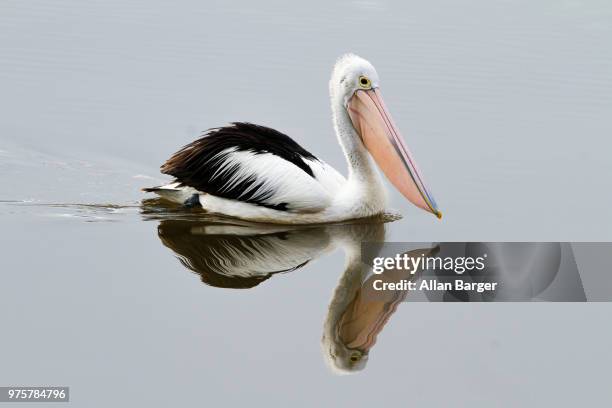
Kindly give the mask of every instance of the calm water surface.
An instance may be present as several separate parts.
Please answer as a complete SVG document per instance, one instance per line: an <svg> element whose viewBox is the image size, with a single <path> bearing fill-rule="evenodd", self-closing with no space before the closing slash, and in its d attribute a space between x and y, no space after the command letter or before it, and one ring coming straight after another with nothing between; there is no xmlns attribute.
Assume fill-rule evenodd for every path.
<svg viewBox="0 0 612 408"><path fill-rule="evenodd" d="M355 1L287 3L283 2L84 2L4 1L0 6L0 186L0 277L0 385L70 385L72 406L160 406L292 404L296 406L365 406L382 403L424 406L606 405L612 401L609 385L612 335L609 304L400 304L378 333L375 345L347 328L342 341L370 351L364 368L353 376L338 376L330 367L330 334L347 306L341 290L352 287L345 255L360 238L373 236L392 241L513 240L612 240L611 143L612 126L612 5L605 1L438 1L426 2ZM442 222L404 202L398 193L390 192L391 202L405 217L393 223L280 231L226 228L216 221L141 202L139 188L163 181L157 167L176 149L194 139L204 129L241 119L271 126L285 132L343 172L345 165L331 127L326 85L335 58L349 50L363 55L377 66L386 100L446 215ZM271 257L262 263L211 264L205 253L227 245L268 250ZM291 257L273 257L280 249Z"/></svg>

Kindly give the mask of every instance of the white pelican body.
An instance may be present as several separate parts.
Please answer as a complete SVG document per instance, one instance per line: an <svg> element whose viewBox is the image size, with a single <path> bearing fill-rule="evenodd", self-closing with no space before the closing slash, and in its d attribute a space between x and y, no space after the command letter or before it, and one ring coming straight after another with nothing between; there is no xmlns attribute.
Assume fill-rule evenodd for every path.
<svg viewBox="0 0 612 408"><path fill-rule="evenodd" d="M333 168L307 151L286 135L272 129L248 123L235 123L230 126L210 130L205 136L186 146L170 158L162 167L162 172L174 176L176 182L163 186L143 189L175 202L200 206L208 212L259 222L290 224L328 223L375 216L385 213L386 193L372 159L376 161L387 177L403 195L416 205L441 217L433 198L426 188L412 157L385 107L380 94L378 74L368 61L351 54L339 59L334 68L330 82L330 89L334 128L348 163L347 179Z"/></svg>

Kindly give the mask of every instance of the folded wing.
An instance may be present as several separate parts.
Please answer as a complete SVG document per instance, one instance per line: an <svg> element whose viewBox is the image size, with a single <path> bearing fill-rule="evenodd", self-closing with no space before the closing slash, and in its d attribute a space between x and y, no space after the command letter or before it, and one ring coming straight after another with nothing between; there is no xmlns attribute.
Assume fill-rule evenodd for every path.
<svg viewBox="0 0 612 408"><path fill-rule="evenodd" d="M344 179L338 172L312 155L289 137L273 129L248 123L235 123L230 126L210 130L205 136L184 147L170 158L161 168L162 172L174 176L180 185L193 188L201 192L228 199L236 200L282 211L305 212L318 212L330 205L334 192Z"/></svg>

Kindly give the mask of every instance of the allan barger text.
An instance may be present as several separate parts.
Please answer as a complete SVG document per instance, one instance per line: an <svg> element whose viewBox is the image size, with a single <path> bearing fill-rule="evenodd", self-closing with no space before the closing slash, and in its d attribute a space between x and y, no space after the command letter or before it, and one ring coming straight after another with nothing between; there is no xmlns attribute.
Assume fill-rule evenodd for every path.
<svg viewBox="0 0 612 408"><path fill-rule="evenodd" d="M482 293L486 291L495 291L498 284L497 282L470 282L459 279L457 279L452 282L441 282L434 279L424 279L418 283L404 279L396 282L384 282L381 278L373 281L373 288L378 291L414 291L418 290L425 291L475 291L479 293Z"/></svg>

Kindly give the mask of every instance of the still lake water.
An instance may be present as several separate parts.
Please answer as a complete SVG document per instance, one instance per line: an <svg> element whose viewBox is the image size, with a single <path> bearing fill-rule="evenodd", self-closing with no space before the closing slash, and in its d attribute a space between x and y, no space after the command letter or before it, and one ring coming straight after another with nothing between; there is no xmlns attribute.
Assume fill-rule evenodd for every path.
<svg viewBox="0 0 612 408"><path fill-rule="evenodd" d="M609 384L611 360L610 304L401 304L380 333L364 370L352 376L337 376L327 367L321 341L345 266L343 250L325 251L323 243L334 243L334 233L324 231L304 236L305 259L317 258L296 270L249 282L250 289L217 288L181 263L172 249L186 227L198 249L198 231L208 224L141 204L140 188L163 180L157 168L173 151L197 137L201 130L241 119L278 128L343 172L345 165L331 128L326 84L335 58L350 50L372 61L380 75L387 104L414 153L446 217L440 222L390 193L391 203L405 218L381 227L389 241L546 240L565 241L612 240L612 191L610 187L612 139L612 5L606 1L470 1L392 2L388 1L286 2L84 2L62 1L5 1L0 4L0 226L0 322L0 385L70 385L73 406L188 406L285 405L364 406L382 403L425 406L608 405L612 400Z"/></svg>

